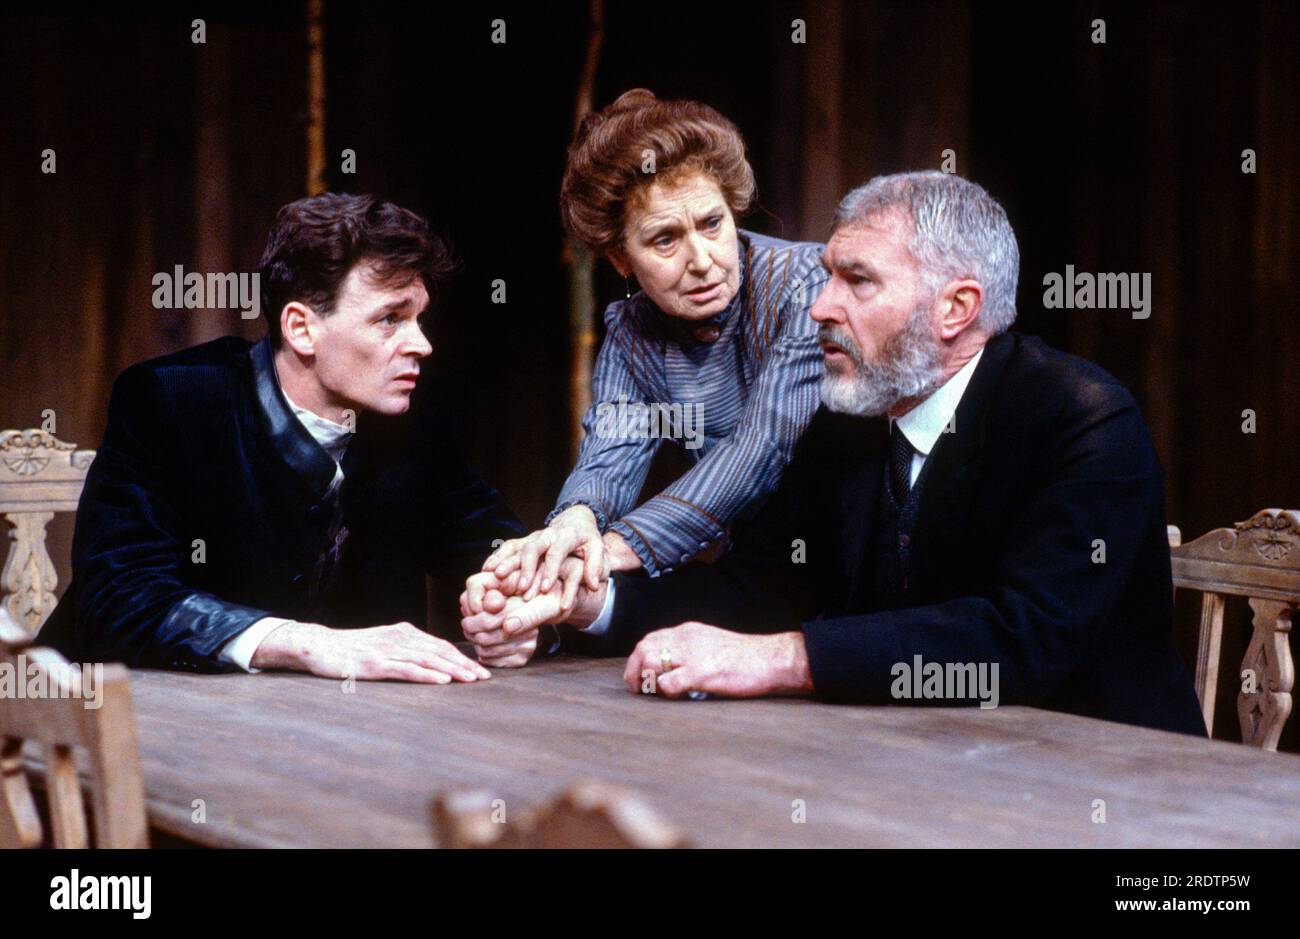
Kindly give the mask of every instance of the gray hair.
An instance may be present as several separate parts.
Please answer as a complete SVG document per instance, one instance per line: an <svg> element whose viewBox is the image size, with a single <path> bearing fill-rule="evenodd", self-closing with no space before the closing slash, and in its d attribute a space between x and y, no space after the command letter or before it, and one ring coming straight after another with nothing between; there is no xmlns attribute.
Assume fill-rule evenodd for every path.
<svg viewBox="0 0 1300 939"><path fill-rule="evenodd" d="M835 227L862 222L879 213L900 207L912 222L913 233L909 248L931 290L936 291L953 278L977 279L984 289L983 303L977 323L992 336L1004 332L1015 321L1019 254L1016 238L1002 206L977 184L956 175L935 171L924 171L878 176L844 196L837 210Z"/></svg>

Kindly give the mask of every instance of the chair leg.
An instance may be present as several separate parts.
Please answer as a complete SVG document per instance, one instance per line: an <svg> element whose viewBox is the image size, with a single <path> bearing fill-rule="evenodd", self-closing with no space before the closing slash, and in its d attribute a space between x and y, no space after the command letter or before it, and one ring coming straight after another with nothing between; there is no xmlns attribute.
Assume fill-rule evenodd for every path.
<svg viewBox="0 0 1300 939"><path fill-rule="evenodd" d="M1200 702L1208 737L1212 737L1218 678L1224 609L1224 595L1206 592L1203 597L1199 632L1195 684L1196 693Z"/></svg>
<svg viewBox="0 0 1300 939"><path fill-rule="evenodd" d="M1292 708L1292 690L1294 682L1294 667L1289 644L1291 617L1294 605L1287 602L1252 598L1248 601L1254 613L1252 635L1242 666L1243 686L1238 695L1238 713L1244 743L1275 752L1283 728Z"/></svg>
<svg viewBox="0 0 1300 939"><path fill-rule="evenodd" d="M22 738L5 736L0 742L0 848L33 848L41 846L42 834L40 820L27 778L22 753Z"/></svg>
<svg viewBox="0 0 1300 939"><path fill-rule="evenodd" d="M74 750L70 746L50 745L46 776L49 797L52 834L56 848L88 848L88 840L85 811Z"/></svg>

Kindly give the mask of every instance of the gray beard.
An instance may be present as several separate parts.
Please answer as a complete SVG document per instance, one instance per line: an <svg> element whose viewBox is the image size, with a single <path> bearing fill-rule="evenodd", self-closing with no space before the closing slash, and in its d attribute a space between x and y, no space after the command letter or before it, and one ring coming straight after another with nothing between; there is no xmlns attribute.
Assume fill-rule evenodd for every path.
<svg viewBox="0 0 1300 939"><path fill-rule="evenodd" d="M916 306L902 330L885 344L877 361L866 362L854 340L845 332L833 327L821 327L818 339L839 345L853 362L854 368L852 374L837 374L825 368L821 388L822 402L832 411L858 416L879 416L904 399L926 397L943 383L944 373L939 346L930 333L931 301Z"/></svg>

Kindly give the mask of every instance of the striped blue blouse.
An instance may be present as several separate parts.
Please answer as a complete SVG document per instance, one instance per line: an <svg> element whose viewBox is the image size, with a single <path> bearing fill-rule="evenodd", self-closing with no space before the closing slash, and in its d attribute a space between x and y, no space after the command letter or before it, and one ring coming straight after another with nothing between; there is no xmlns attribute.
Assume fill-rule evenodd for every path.
<svg viewBox="0 0 1300 939"><path fill-rule="evenodd" d="M754 512L775 488L799 438L820 402L821 356L809 310L828 278L821 264L822 244L788 242L740 230L741 289L726 310L704 324L665 316L642 292L609 305L605 313L607 333L594 366L592 404L583 421L585 435L578 460L546 522L576 503L592 508L602 531L610 529L622 535L652 577L670 571L726 536L729 524ZM672 438L694 461L694 465L664 491L634 508L659 443ZM721 331L712 343L697 339L694 331L711 322Z"/></svg>

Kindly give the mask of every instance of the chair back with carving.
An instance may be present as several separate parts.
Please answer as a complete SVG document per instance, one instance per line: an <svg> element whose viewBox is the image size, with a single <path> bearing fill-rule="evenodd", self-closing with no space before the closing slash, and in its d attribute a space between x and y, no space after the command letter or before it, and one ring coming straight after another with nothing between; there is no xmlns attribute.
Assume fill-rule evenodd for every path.
<svg viewBox="0 0 1300 939"><path fill-rule="evenodd" d="M76 511L86 475L95 454L59 440L43 429L0 431L0 514L9 522L11 544L0 578L0 606L31 635L35 635L55 607L57 579L55 568L46 548L46 526L55 512Z"/></svg>
<svg viewBox="0 0 1300 939"><path fill-rule="evenodd" d="M636 794L592 779L573 783L545 805L511 810L503 801L484 791L466 791L443 794L434 803L434 820L440 848L688 848L688 842Z"/></svg>
<svg viewBox="0 0 1300 939"><path fill-rule="evenodd" d="M1216 529L1188 543L1179 545L1174 527L1169 528L1174 589L1192 589L1203 593L1199 633L1195 684L1207 729L1212 736L1225 600L1229 596L1246 597L1253 612L1253 630L1242 665L1237 707L1243 743L1274 751L1292 707L1294 665L1288 642L1293 613L1300 604L1300 510L1265 509L1230 528Z"/></svg>
<svg viewBox="0 0 1300 939"><path fill-rule="evenodd" d="M0 848L52 846L78 848L90 847L87 830L93 830L95 847L148 847L148 836L142 780L127 670L122 664L73 666L54 649L32 647L30 634L0 610ZM46 839L27 775L27 760L38 757L43 766L52 838ZM86 754L92 803L91 822L88 826L77 762L78 747ZM24 752L25 740L40 746L40 753Z"/></svg>

